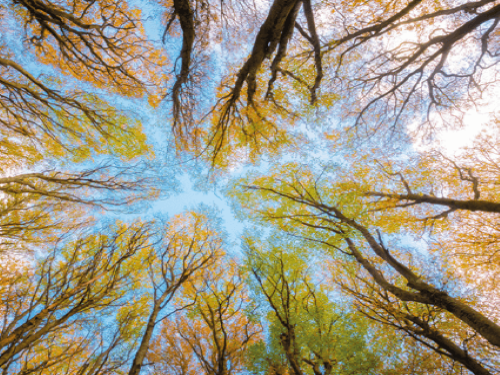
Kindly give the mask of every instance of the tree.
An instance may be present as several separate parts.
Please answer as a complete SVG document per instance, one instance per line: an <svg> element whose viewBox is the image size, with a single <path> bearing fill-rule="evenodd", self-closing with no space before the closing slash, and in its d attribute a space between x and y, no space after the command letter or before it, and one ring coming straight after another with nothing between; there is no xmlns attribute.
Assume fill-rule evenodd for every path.
<svg viewBox="0 0 500 375"><path fill-rule="evenodd" d="M333 5L334 13L331 21L338 25L333 35L322 45L322 54L326 61L333 63L332 76L336 89L358 98L355 103L348 103L346 114L355 116L355 124L363 124L372 128L388 126L395 128L405 123L417 115L418 120L434 127L449 124L460 125L466 110L479 102L483 94L496 84L497 55L494 51L500 9L495 1L441 2L415 0L402 3L393 1L349 2L337 2ZM467 50L468 54L463 64L455 64L455 59ZM361 12L365 15L361 21L356 15ZM399 39L396 35L405 35Z"/></svg>
<svg viewBox="0 0 500 375"><path fill-rule="evenodd" d="M433 151L425 154L405 166L395 163L384 163L381 167L381 175L392 183L366 189L366 197L372 201L374 209L383 211L388 215L397 215L402 212L407 212L408 217L415 222L414 228L429 229L437 240L435 246L441 248L452 256L449 260L467 276L468 282L473 283L477 280L477 273L488 275L478 287L494 296L496 287L495 276L498 272L498 254L495 243L499 240L495 222L499 211L496 199L496 179L498 175L498 152L496 126L485 134L480 134L472 146L466 148L452 158L438 151ZM445 229L444 236L439 235Z"/></svg>
<svg viewBox="0 0 500 375"><path fill-rule="evenodd" d="M56 3L40 0L22 0L11 3L13 10L23 23L26 32L25 37L34 48L37 56L42 62L55 65L64 73L75 75L77 79L88 81L100 87L117 90L124 95L140 96L145 93L146 86L160 83L153 80L155 59L158 52L146 39L138 9L130 9L127 2L101 0L88 3L79 1L63 1Z"/></svg>
<svg viewBox="0 0 500 375"><path fill-rule="evenodd" d="M4 139L1 148L2 154L8 155L17 154L20 159L15 164L25 161L29 164L38 160L48 154L52 156L69 156L77 160L86 158L93 153L115 153L130 157L139 155L147 151L140 124L131 120L94 94L65 88L60 80L53 78L36 77L12 59L2 58L0 64L2 75L0 82L0 94L1 134ZM19 136L22 141L20 145Z"/></svg>
<svg viewBox="0 0 500 375"><path fill-rule="evenodd" d="M357 373L362 374L380 373L382 366L377 354L381 354L380 348L367 341L365 337L369 328L366 321L362 321L353 313L337 305L328 285L313 276L314 271L318 269L312 257L308 258L294 250L296 244L274 235L272 240L264 242L248 238L246 243L247 255L247 265L254 278L253 286L269 308L267 318L270 333L265 345L257 346L252 354L251 368L256 369L261 373L285 373L284 366L289 373L298 375L312 373L316 375L327 375L337 373ZM286 358L285 366L281 365L280 357Z"/></svg>
<svg viewBox="0 0 500 375"><path fill-rule="evenodd" d="M127 2L109 1L75 2L65 1L56 3L43 1L12 1L4 11L23 26L25 39L41 62L56 67L61 74L70 74L80 81L88 81L97 87L115 91L123 95L140 97L160 82L155 77L162 62L159 52L146 39L140 18L140 11L128 8ZM31 72L18 61L11 47L7 44L1 47L5 56L0 61L2 76L0 84L0 100L2 133L11 146L15 146L11 139L15 136L27 137L26 143L37 143L53 156L70 151L87 157L89 152L99 153L112 151L133 156L144 152L144 137L141 133L140 125L129 120L122 113L88 90L68 89L57 76L48 77Z"/></svg>
<svg viewBox="0 0 500 375"><path fill-rule="evenodd" d="M127 331L132 317L127 314L117 317L107 333L98 320L109 319L116 307L126 304L127 286L137 265L137 256L148 244L148 232L152 226L138 223L130 226L118 225L101 235L91 234L82 236L35 259L33 269L18 269L3 279L1 308L3 317L0 338L0 368L6 373L25 373L50 371L72 361L84 367L101 368L119 359L109 354L129 335ZM112 332L110 341L102 335ZM81 352L87 354L82 361Z"/></svg>
<svg viewBox="0 0 500 375"><path fill-rule="evenodd" d="M219 4L215 2L180 0L166 3L166 36L178 18L182 35L182 47L179 57L181 63L171 91L173 123L179 141L189 148L193 143L199 149L209 151L208 157L214 164L226 166L229 161L223 153L231 154L245 148L252 158L261 153L260 148L265 147L273 149L281 142L291 143L292 138L282 129L293 116L292 106L287 100L284 90L272 90L273 84L277 78L280 62L285 56L294 30L294 26L303 2L297 1L276 0L272 3L267 16L260 14L254 2L226 2ZM217 90L216 103L207 111L196 116L203 90L194 90L199 86L208 62L208 53L200 48L206 47L210 33L221 35L234 35L247 40L246 29L250 34L249 46L253 45L250 56L239 69L231 60L228 74L222 79ZM273 54L272 75L265 98L262 90L258 90L258 71L265 66L265 59L271 59ZM305 2L304 9L314 45L319 48L319 44L310 2ZM235 47L241 48L241 43L237 40L229 38L217 42L230 51L239 54ZM314 102L316 99L316 89L322 76L320 64L315 84L310 89ZM272 121L279 122L281 126L276 126ZM320 63L318 50L316 61Z"/></svg>
<svg viewBox="0 0 500 375"><path fill-rule="evenodd" d="M228 260L207 268L187 284L180 299L175 302L179 309L172 318L166 319L149 355L149 359L153 364L154 370L160 373L169 372L181 375L204 373L205 374L226 375L242 373L245 365L247 348L259 339L262 329L253 316L254 308L239 267L234 261ZM181 311L180 306L186 306Z"/></svg>
<svg viewBox="0 0 500 375"><path fill-rule="evenodd" d="M408 320L406 328L418 326L411 332L424 336L438 345L433 348L443 350L446 338L448 347L443 354L459 362L474 373L488 373L492 364L485 360L469 358L472 352L479 349L469 350L467 355L456 350L461 346L452 341L458 335L452 331L457 329L468 344L472 344L469 332L482 338L476 344L494 352L498 352L498 325L486 311L472 299L457 296L458 291L446 285L447 274L426 274L424 269L409 263L414 255L402 244L392 239L396 235L401 235L402 225L392 215L374 214L370 206L363 202L363 187L370 186L347 180L336 180L342 173L323 171L319 178L305 168L294 165L288 165L280 171L280 176L266 176L243 183L242 189L251 192L250 201L244 207L253 207L260 219L277 227L294 236L306 239L319 246L334 256L356 263L363 273L356 275L356 288L352 286L346 289L377 311L383 309L384 313ZM454 329L430 324L434 321L453 321ZM395 243L389 248L377 227L386 231L385 239ZM393 303L403 304L398 313L393 312ZM404 311L406 304L415 304L418 308ZM426 311L439 315L429 323L429 316ZM366 302L372 299L378 300L376 308ZM370 289L363 289L360 284L366 284Z"/></svg>
<svg viewBox="0 0 500 375"><path fill-rule="evenodd" d="M177 291L197 273L215 263L220 255L222 243L221 239L210 225L207 216L193 212L185 215L181 215L173 219L165 230L167 235L161 237L159 242L149 255L147 260L149 281L147 280L151 295L149 299L151 306L145 329L142 334L139 346L136 352L128 375L139 375L149 350L155 327L163 319L160 315L172 301Z"/></svg>
<svg viewBox="0 0 500 375"><path fill-rule="evenodd" d="M343 274L344 280L338 279L341 286L357 300L359 309L368 317L379 323L393 327L407 334L416 341L421 343L443 356L458 362L475 374L491 374L491 364L484 364L476 358L486 358L490 356L495 357L495 351L487 349L477 338L477 334L461 327L448 315L438 308L429 305L421 306L399 300L359 275L354 279L351 274L351 280ZM349 287L345 281L349 280ZM450 339L450 335L454 340Z"/></svg>

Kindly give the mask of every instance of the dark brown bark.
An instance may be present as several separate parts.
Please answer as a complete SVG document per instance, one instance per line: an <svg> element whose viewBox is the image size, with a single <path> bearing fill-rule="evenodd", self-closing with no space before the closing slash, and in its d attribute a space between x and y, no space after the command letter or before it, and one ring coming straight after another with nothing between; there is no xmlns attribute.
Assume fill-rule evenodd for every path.
<svg viewBox="0 0 500 375"><path fill-rule="evenodd" d="M157 323L157 319L161 308L161 305L168 294L164 294L159 300L154 300L153 308L149 317L144 334L143 334L140 345L136 352L132 365L129 371L128 375L138 375L140 372L143 365L144 360L148 352L150 343L154 329Z"/></svg>
<svg viewBox="0 0 500 375"><path fill-rule="evenodd" d="M320 362L307 359L308 358L304 358L301 360L311 366L314 375L326 375L328 374L326 368L325 370L325 374L322 373L320 369Z"/></svg>
<svg viewBox="0 0 500 375"><path fill-rule="evenodd" d="M236 81L231 93L231 101L236 101L239 97L245 81L248 86L248 102L252 102L256 87L256 75L258 70L261 66L265 58L271 55L277 47L278 41L283 31L286 22L290 13L296 6L298 0L274 0L268 14L267 18L261 27L255 41L250 58L245 63L238 73ZM288 37L284 39L288 42Z"/></svg>
<svg viewBox="0 0 500 375"><path fill-rule="evenodd" d="M301 375L303 374L302 370L300 366L300 359L299 354L296 349L296 343L295 330L292 325L288 324L289 325L283 328L287 331L280 335L280 340L286 356L289 363L293 371L293 375Z"/></svg>
<svg viewBox="0 0 500 375"><path fill-rule="evenodd" d="M384 198L391 198L403 201L419 203L426 203L444 206L446 206L454 210L459 210L478 211L494 213L500 213L500 203L478 199L470 200L464 200L444 198L423 194L395 194L374 192L370 192L365 195Z"/></svg>
<svg viewBox="0 0 500 375"><path fill-rule="evenodd" d="M408 280L408 286L413 289L418 291L418 293L407 291L395 286L387 281L381 272L376 269L368 260L363 257L352 241L348 237L346 240L353 255L360 264L367 270L377 283L381 287L394 295L403 301L412 301L432 305L448 311L461 320L476 331L494 346L500 347L500 326L482 314L461 301L450 296L446 292L439 290L425 282L406 267L402 265L389 255L387 251L381 247L365 228L362 233L369 243L373 251L383 259L387 261L395 270Z"/></svg>
<svg viewBox="0 0 500 375"><path fill-rule="evenodd" d="M181 52L179 56L181 60L181 67L180 72L176 75L176 80L172 89L173 111L173 127L179 126L178 122L181 121L181 104L182 86L188 82L190 71L191 61L195 36L194 15L190 5L189 0L174 0L174 16L176 15L179 19L182 31L182 35L183 39Z"/></svg>
<svg viewBox="0 0 500 375"><path fill-rule="evenodd" d="M302 5L302 1L297 1L294 7L288 16L284 26L283 31L280 38L278 50L274 59L271 66L271 71L272 75L269 81L266 95L266 99L272 96L273 85L277 78L278 71L280 71L279 66L281 62L286 55L288 44L292 37L295 24L298 13Z"/></svg>
<svg viewBox="0 0 500 375"><path fill-rule="evenodd" d="M311 0L304 0L304 11L307 21L310 38L313 46L314 52L314 56L316 72L316 76L314 84L310 89L311 95L311 105L313 105L317 98L317 91L320 85L321 81L323 77L323 71L321 53L321 48L319 38L317 34L315 23L314 16L311 4Z"/></svg>
<svg viewBox="0 0 500 375"><path fill-rule="evenodd" d="M253 100L257 86L256 78L257 72L265 59L270 57L277 47L289 16L300 0L274 0L266 19L260 28L255 40L251 54L237 74L235 83L228 94L222 100L222 107L217 109L220 113L214 134L211 135L210 143L217 139L214 145L214 155L218 154L223 146L228 128L236 109L236 105L246 82L247 88L247 105L253 105ZM285 35L283 42L288 43L289 36Z"/></svg>
<svg viewBox="0 0 500 375"><path fill-rule="evenodd" d="M433 328L426 322L418 317L407 314L404 316L416 325L422 329L420 330L414 330L415 333L423 336L435 342L441 348L447 351L451 358L459 362L476 375L491 375L491 372L489 371L476 360L467 354L468 353L457 345L451 340L447 338L437 330Z"/></svg>

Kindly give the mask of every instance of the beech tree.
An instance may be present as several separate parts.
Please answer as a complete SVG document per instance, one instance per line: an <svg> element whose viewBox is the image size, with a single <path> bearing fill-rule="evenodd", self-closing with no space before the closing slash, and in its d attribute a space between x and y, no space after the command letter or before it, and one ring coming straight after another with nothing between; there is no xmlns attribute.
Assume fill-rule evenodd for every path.
<svg viewBox="0 0 500 375"><path fill-rule="evenodd" d="M495 293L498 268L498 254L496 247L498 236L495 223L498 214L496 196L496 178L498 171L497 135L489 132L479 136L471 147L467 147L462 153L452 158L436 151L426 154L418 160L405 166L394 163L384 163L381 167L381 175L391 182L384 187L378 186L374 189L366 189L365 196L371 200L376 210L382 210L389 213L407 210L415 222L415 226L433 230L433 234L440 243L438 246L451 255L453 264L466 274L469 282L474 283L475 278L474 273L478 272L489 275L482 281L481 290ZM446 239L440 236L441 228L446 228ZM433 181L426 177L433 175Z"/></svg>
<svg viewBox="0 0 500 375"><path fill-rule="evenodd" d="M98 155L108 155L128 160L151 153L140 123L121 110L112 106L93 91L70 87L61 77L61 73L122 95L140 97L148 93L152 100L158 91L153 83L163 61L159 53L145 37L138 12L121 2L82 2L10 1L2 6L2 24L7 30L12 17L21 26L27 46L40 62L57 69L51 76L37 71L18 55L11 43L1 43L2 57L0 61L0 115L1 190L3 194L0 219L0 231L2 251L18 251L34 241L40 245L54 236L64 226L68 229L75 226L85 210L84 205L106 206L129 203L140 189L144 192L149 189L143 196L155 196L155 190L146 180L133 175L131 165L125 168L112 167L116 164L108 160L106 166L80 167L71 164L87 162ZM103 191L117 191L113 199ZM56 168L46 166L49 161L58 164ZM89 222L89 217L79 222Z"/></svg>
<svg viewBox="0 0 500 375"><path fill-rule="evenodd" d="M164 318L159 316L172 301L176 292L197 273L214 263L220 255L221 249L221 239L210 225L206 216L192 212L185 215L181 215L171 221L169 227L165 228L166 234L152 251L147 260L148 266L148 283L151 289L149 298L151 306L147 322L128 374L133 375L139 374L150 347L155 327Z"/></svg>
<svg viewBox="0 0 500 375"><path fill-rule="evenodd" d="M158 82L149 81L154 72L152 64L158 62L151 60L158 51L152 48L145 37L139 9L130 9L126 2L108 1L76 2L64 1L56 3L45 1L28 1L12 1L12 7L21 19L26 32L25 36L42 62L56 65L63 73L75 75L77 79L89 81L96 85L117 90L126 95L140 95L144 93L147 86Z"/></svg>
<svg viewBox="0 0 500 375"><path fill-rule="evenodd" d="M161 64L161 58L152 56L160 54L145 38L138 10L128 9L126 2L74 2L16 1L9 2L3 13L17 18L23 27L25 40L40 62L56 68L63 74L70 74L78 80L87 81L97 87L127 95L142 96L156 83L153 78L157 71L154 64ZM16 54L8 44L2 44L3 56L0 62L2 72L0 104L2 111L2 132L7 140L15 136L29 137L25 143L41 143L53 156L70 151L85 155L89 149L94 152L119 151L120 145L125 146L130 157L141 150L143 138L140 127L91 91L69 89L55 73L51 78L31 71L16 59Z"/></svg>
<svg viewBox="0 0 500 375"><path fill-rule="evenodd" d="M176 302L177 306L187 306L162 323L162 329L153 346L149 358L156 372L172 372L178 374L191 374L198 373L224 375L243 373L246 363L246 352L248 347L260 338L261 328L252 315L254 308L248 294L248 290L237 264L229 259L214 266L208 267L200 274L189 281L181 296ZM225 273L223 279L217 276Z"/></svg>
<svg viewBox="0 0 500 375"><path fill-rule="evenodd" d="M144 167L136 166L124 167L109 165L104 165L82 171L68 172L53 170L31 173L24 173L0 178L0 192L4 195L0 205L0 253L19 252L26 252L52 245L67 233L81 226L87 226L95 221L89 215L89 208L112 209L120 209L123 205L154 197L159 190L152 185L155 179L144 172Z"/></svg>
<svg viewBox="0 0 500 375"><path fill-rule="evenodd" d="M377 355L383 353L374 345L370 345L363 337L369 326L347 310L342 312L336 305L327 285L318 280L314 280L313 270L317 269L311 259L303 259L302 255L292 250L294 246L292 241L270 241L266 243L248 238L246 243L248 267L254 279L253 286L269 308L267 316L270 333L266 343L262 342L250 351L250 368L255 369L261 373L280 373L301 374L328 375L338 373L354 373L377 374L384 370ZM309 267L305 266L308 260ZM285 359L284 364L281 357Z"/></svg>
<svg viewBox="0 0 500 375"><path fill-rule="evenodd" d="M389 126L393 128L405 123L413 116L422 124L440 126L448 124L459 125L467 109L478 103L483 94L496 83L497 55L494 49L500 10L496 1L446 2L431 2L416 0L405 2L368 2L363 4L342 2L336 3L332 21L339 26L337 34L322 46L323 57L334 63L333 78L339 89L358 96L357 102L350 106L346 113L355 116L355 124L364 124L370 127ZM469 51L464 64L459 66L453 62L465 50ZM364 14L362 21L356 18L357 11ZM357 59L362 53L364 58ZM401 39L396 35L405 35Z"/></svg>
<svg viewBox="0 0 500 375"><path fill-rule="evenodd" d="M2 312L0 368L6 373L39 373L63 367L69 362L88 368L90 374L97 368L105 368L121 361L110 353L129 335L127 326L132 322L129 313L117 317L115 330L110 341L104 335L106 330L100 327L99 319L107 319L118 306L126 304L127 284L131 281L133 271L132 264L137 256L148 244L149 224L139 224L128 227L119 224L107 234L82 236L61 248L56 248L35 261L32 269L27 261L26 269L18 268L2 276Z"/></svg>
<svg viewBox="0 0 500 375"><path fill-rule="evenodd" d="M293 236L307 239L313 247L318 246L333 256L342 274L334 279L346 291L357 298L359 304L371 310L369 315L403 329L413 326L412 336L416 332L428 339L431 331L437 341L461 337L458 341L448 341L448 348L455 354L445 353L471 370L483 373L496 367L485 358L495 358L498 346L493 333L498 327L494 305L497 297L495 275L499 271L494 259L496 252L489 245L495 243L495 231L487 229L493 214L487 211L471 211L458 204L470 197L473 202L492 193L490 202L494 205L494 179L497 154L493 145L495 141L488 133L479 136L474 146L466 148L461 156L452 158L436 152L425 153L403 161L378 154L372 148L370 158L361 152L349 154L352 150L342 150L338 155L344 157L342 164L327 165L314 171L311 167L287 164L265 176L253 176L237 188L249 202L242 201L243 207L268 225L272 224ZM414 250L406 242L409 236L427 240ZM463 295L462 283L475 286L477 293ZM411 320L395 323L395 319L409 319L413 317L427 327L410 324ZM442 348L442 343L434 344L434 349ZM399 187L404 190L402 194L394 193ZM432 268L426 267L425 262L432 262ZM456 322L448 326L442 322ZM478 363L482 365L472 370Z"/></svg>

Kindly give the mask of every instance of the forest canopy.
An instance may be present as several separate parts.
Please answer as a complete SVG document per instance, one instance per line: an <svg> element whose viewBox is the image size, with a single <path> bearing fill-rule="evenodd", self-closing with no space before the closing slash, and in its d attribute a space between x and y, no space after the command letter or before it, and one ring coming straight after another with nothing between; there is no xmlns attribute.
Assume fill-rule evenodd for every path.
<svg viewBox="0 0 500 375"><path fill-rule="evenodd" d="M0 5L0 365L1 374L134 375L233 375L500 374L500 199L500 114L495 103L500 91L500 2L495 0L464 1L458 0L145 0L1 0ZM162 203L178 199L187 178L194 186L182 212ZM196 204L195 196L213 191L220 205ZM231 206L232 215L224 214L222 207Z"/></svg>

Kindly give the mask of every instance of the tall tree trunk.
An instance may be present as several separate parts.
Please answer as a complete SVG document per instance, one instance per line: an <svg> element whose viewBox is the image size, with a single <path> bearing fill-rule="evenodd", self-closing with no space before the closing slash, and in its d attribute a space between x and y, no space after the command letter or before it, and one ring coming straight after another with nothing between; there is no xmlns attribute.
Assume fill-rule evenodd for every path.
<svg viewBox="0 0 500 375"><path fill-rule="evenodd" d="M149 349L149 347L154 328L155 328L158 315L160 311L160 306L165 296L162 296L162 298L158 300L155 300L152 312L151 312L146 329L142 338L142 340L138 350L137 351L131 368L128 375L139 375L141 369L145 358Z"/></svg>

